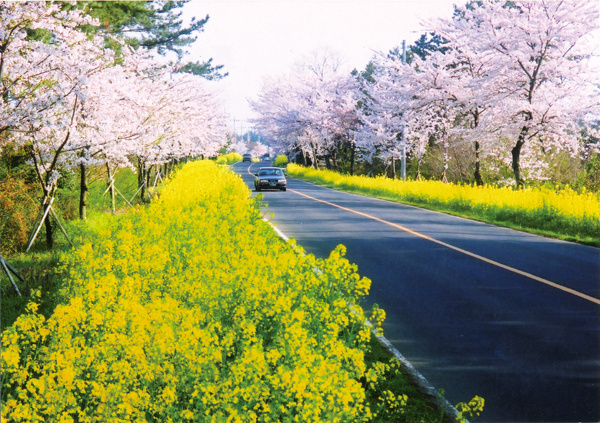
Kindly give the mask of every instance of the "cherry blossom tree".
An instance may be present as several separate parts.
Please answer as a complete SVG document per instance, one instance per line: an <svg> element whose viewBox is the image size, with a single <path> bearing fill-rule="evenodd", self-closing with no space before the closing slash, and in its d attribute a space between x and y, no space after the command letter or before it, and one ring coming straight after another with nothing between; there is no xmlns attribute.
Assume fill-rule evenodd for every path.
<svg viewBox="0 0 600 423"><path fill-rule="evenodd" d="M351 157L355 148L351 132L357 123L355 87L356 83L353 77L328 68L321 61L318 66L306 66L284 77L266 79L257 101L250 103L259 116L255 123L258 130L277 140L279 149L290 152L298 151L302 154L305 163L310 163L316 166L318 159L323 158L334 168L339 166L339 154L345 148L349 149Z"/></svg>
<svg viewBox="0 0 600 423"><path fill-rule="evenodd" d="M380 54L373 60L374 68L370 80L363 80L361 88L362 95L361 100L360 120L362 125L357 135L361 157L371 163L375 157L381 158L387 165L392 167L392 176L396 175L395 162L406 154L412 154L419 162L424 155L429 136L434 126L431 118L435 116L423 107L419 106L417 95L418 91L417 72L413 67L407 64L397 55L388 55Z"/></svg>
<svg viewBox="0 0 600 423"><path fill-rule="evenodd" d="M415 57L411 65L417 70L413 81L415 88L413 107L417 113L418 126L432 138L442 143L444 151L444 169L443 180L445 180L449 162L448 149L451 144L459 148L472 143L475 153L475 164L474 179L479 186L483 184L480 167L480 158L487 153L495 135L484 130L479 124L483 115L492 107L482 99L481 88L476 82L490 70L489 62L477 52L455 51L445 48L428 54L425 58Z"/></svg>
<svg viewBox="0 0 600 423"><path fill-rule="evenodd" d="M226 143L226 135L225 114L215 94L209 91L203 79L199 76L163 74L160 78L145 81L147 86L144 90L144 94L137 102L141 116L141 129L138 148L134 154L137 158L138 176L143 199L150 184L151 170L157 166L184 157L209 157L216 156L218 152Z"/></svg>
<svg viewBox="0 0 600 423"><path fill-rule="evenodd" d="M75 148L81 150L76 162L80 169L80 218L85 219L87 189L86 168L91 165L105 165L107 170L108 185L114 212L115 200L114 174L121 167L134 167L130 159L139 147L145 116L141 111L139 101L146 96L147 85L143 83L148 79L139 77L147 71L148 63L140 59L141 54L126 51L118 64L107 68L89 78L86 85L87 95L82 105L82 118L77 126L73 142Z"/></svg>
<svg viewBox="0 0 600 423"><path fill-rule="evenodd" d="M84 147L86 154L79 159L80 166L87 164L103 164L107 166L110 188L114 183L114 172L120 167L132 167L136 164L144 199L148 187L151 168L184 157L214 156L225 142L224 113L215 94L208 90L205 81L199 76L172 73L172 69L162 66L158 68L152 58L137 51L130 51L120 64L109 68L91 78L88 85L89 93L84 106L85 119L78 129L79 144ZM137 157L137 164L131 161L131 157ZM111 188L111 196L115 195Z"/></svg>
<svg viewBox="0 0 600 423"><path fill-rule="evenodd" d="M544 151L565 150L578 155L580 148L578 123L598 106L598 69L593 66L598 54L596 40L598 36L598 3L589 1L530 1L498 2L469 2L466 7L457 8L453 20L440 20L429 28L445 39L456 64L455 68L448 70L456 74L462 72L464 93L471 98L464 111L470 113L472 129L477 127L477 134L487 134L487 138L493 136L499 148L503 139L512 140L511 163L517 187L523 186L521 157L527 144L535 143Z"/></svg>
<svg viewBox="0 0 600 423"><path fill-rule="evenodd" d="M48 215L61 172L78 165L81 170L81 215L85 216L85 168L91 164L105 164L109 167L131 165L130 158L135 155L146 165L164 163L175 158L214 154L225 142L223 113L214 94L209 91L201 78L193 75L173 75L174 69L158 64L143 50L133 51L124 48L117 61L112 50L104 50L104 39L85 35L77 29L98 23L76 10L65 11L53 3L30 2L24 3L1 2L0 7L0 116L1 148L9 144L26 152L37 175L43 194L44 219L48 246L52 247L52 226Z"/></svg>
<svg viewBox="0 0 600 423"><path fill-rule="evenodd" d="M75 151L69 144L72 133L80 117L81 105L86 96L85 83L90 76L111 64L112 54L103 50L101 39L90 39L76 29L77 26L94 24L93 20L76 11L64 12L57 5L38 2L16 3L4 2L0 7L0 87L1 92L0 109L0 131L8 133L3 142L22 147L27 152L38 178L43 194L47 242L50 248L53 243L51 222L48 214L53 200L61 167L71 167ZM32 31L38 31L39 39L31 36Z"/></svg>

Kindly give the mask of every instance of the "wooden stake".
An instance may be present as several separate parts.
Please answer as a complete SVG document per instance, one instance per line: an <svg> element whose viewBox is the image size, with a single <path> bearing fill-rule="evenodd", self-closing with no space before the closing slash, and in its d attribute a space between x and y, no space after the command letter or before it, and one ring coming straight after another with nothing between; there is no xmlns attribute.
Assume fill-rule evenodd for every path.
<svg viewBox="0 0 600 423"><path fill-rule="evenodd" d="M71 246L74 247L74 245L65 229L61 223L59 218L52 206L53 201L54 202L55 198L53 197L48 200L48 196L44 200L41 211L43 212L41 220L36 221L37 228L32 234L27 245L26 252L28 252L39 233L42 227L47 216L50 214L50 216L55 222Z"/></svg>
<svg viewBox="0 0 600 423"><path fill-rule="evenodd" d="M49 202L46 206L46 204L48 197L46 197L42 206L43 214L41 219L38 223L36 220L37 228L32 234L25 252L28 252L40 231L49 212L50 212L51 206L54 200L54 197L50 198Z"/></svg>
<svg viewBox="0 0 600 423"><path fill-rule="evenodd" d="M14 289L19 296L21 296L22 295L11 275L11 272L16 276L18 277L20 281L24 282L24 280L18 273L10 264L6 262L4 258L0 255L0 262Z"/></svg>
<svg viewBox="0 0 600 423"><path fill-rule="evenodd" d="M70 244L73 248L75 246L69 237L65 229L60 222L58 217L52 207L50 207L51 214L54 219L56 224L57 224L67 240Z"/></svg>

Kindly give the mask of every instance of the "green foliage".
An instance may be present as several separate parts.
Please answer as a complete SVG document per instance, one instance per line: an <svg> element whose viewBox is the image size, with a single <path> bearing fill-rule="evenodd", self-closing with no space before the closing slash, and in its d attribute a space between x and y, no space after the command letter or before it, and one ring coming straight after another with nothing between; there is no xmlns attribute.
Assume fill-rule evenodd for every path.
<svg viewBox="0 0 600 423"><path fill-rule="evenodd" d="M105 166L100 167L89 167L88 172L89 183L88 181L89 194L88 203L90 212L111 212L112 208L111 199L108 189L108 176ZM135 195L138 190L138 176L131 168L124 168L118 170L114 176L115 180L115 186L118 192L115 191L115 207L117 211L128 208L130 203L136 205L136 200ZM78 195L76 200L78 202Z"/></svg>
<svg viewBox="0 0 600 423"><path fill-rule="evenodd" d="M273 164L273 166L278 167L286 167L289 161L286 155L278 155L274 161Z"/></svg>
<svg viewBox="0 0 600 423"><path fill-rule="evenodd" d="M584 171L579 174L578 185L590 191L595 192L600 192L600 154L589 153L591 154L584 164Z"/></svg>
<svg viewBox="0 0 600 423"><path fill-rule="evenodd" d="M368 369L361 381L368 393L370 408L377 410L373 422L387 423L392 422L402 422L413 423L417 422L434 423L449 421L449 417L444 415L434 403L432 398L423 395L404 372L401 363L386 350L382 346L376 338L372 336L370 348L365 355L365 359L369 364Z"/></svg>
<svg viewBox="0 0 600 423"><path fill-rule="evenodd" d="M23 149L16 149L11 145L7 143L0 151L0 180L8 178L14 178L22 180L27 184L33 184L37 183L37 177L33 168L27 164L27 156ZM0 137L5 137L9 134L3 133ZM0 141L4 141L1 138Z"/></svg>
<svg viewBox="0 0 600 423"><path fill-rule="evenodd" d="M439 34L433 33L428 34L422 34L418 40L412 45L409 48L411 55L407 54L408 58L407 59L408 63L411 63L410 56L416 55L425 60L427 56L431 55L433 52L440 51L441 53L445 53L450 49L443 46L449 42L442 38Z"/></svg>
<svg viewBox="0 0 600 423"><path fill-rule="evenodd" d="M131 45L137 48L141 46L151 49L155 49L160 55L170 51L175 52L180 58L183 54L182 48L194 42L196 38L193 34L201 31L204 24L208 21L208 17L199 21L193 19L188 27L182 27L181 12L176 11L187 2L183 1L176 1L160 2L156 1L142 2L114 1L109 2L99 1L91 1L87 2L81 2L75 5L86 13L100 21L103 30L123 38ZM64 5L63 8L68 9L74 6Z"/></svg>
<svg viewBox="0 0 600 423"><path fill-rule="evenodd" d="M90 27L85 28L88 32L95 31L108 33L119 37L135 48L142 47L154 50L163 55L169 52L174 52L180 61L185 54L185 48L196 41L198 34L203 31L203 27L208 22L209 16L197 21L194 17L187 26L183 25L181 9L188 1L154 1L142 2L130 1L91 1L79 2L75 5L63 4L63 9L68 9L76 7L100 21L101 25L99 29ZM223 78L227 73L221 74L222 65L214 66L211 59L205 62L191 62L182 64L179 71L203 76L207 79L214 80ZM118 52L120 48L119 44L108 41L109 46Z"/></svg>
<svg viewBox="0 0 600 423"><path fill-rule="evenodd" d="M229 75L227 72L221 75L220 71L224 68L224 65L213 66L211 57L208 61L204 62L189 62L185 64L185 65L178 69L178 72L183 73L189 73L202 76L209 80L219 80Z"/></svg>
<svg viewBox="0 0 600 423"><path fill-rule="evenodd" d="M8 261L18 272L25 282L15 279L22 296L18 296L12 287L5 273L0 270L0 287L2 291L0 312L3 329L9 327L24 313L28 304L32 300L31 296L35 294L35 301L39 303L39 312L46 317L51 316L58 299L58 291L61 281L61 276L58 269L59 254L55 251L48 252L22 253L12 255Z"/></svg>
<svg viewBox="0 0 600 423"><path fill-rule="evenodd" d="M99 1L87 1L81 2L74 6L64 5L62 7L68 9L72 7L76 7L81 9L86 13L99 20L104 29L113 33L120 33L129 27L142 24L142 22L147 22L151 19L153 12L148 3L144 2L114 1L109 2Z"/></svg>
<svg viewBox="0 0 600 423"><path fill-rule="evenodd" d="M5 154L0 162L0 254L11 255L23 250L26 246L40 208L41 192L37 181L30 171L30 167L22 167L23 156ZM59 216L63 224L68 226L67 231L71 231L72 222L78 218L79 188L79 176L77 171L64 174L59 181L55 201L52 206ZM105 166L88 168L89 182L88 213L110 212L112 208L110 195L107 191L108 179ZM116 180L115 185L118 192L115 197L115 204L117 211L130 207L129 203L136 204L135 195L138 189L137 175L129 168L118 170L115 176ZM45 227L43 227L33 248L38 249L45 232Z"/></svg>
<svg viewBox="0 0 600 423"><path fill-rule="evenodd" d="M20 250L26 245L32 225L38 211L39 204L36 198L36 187L22 180L10 177L8 178L0 179L0 254L4 255L13 254Z"/></svg>

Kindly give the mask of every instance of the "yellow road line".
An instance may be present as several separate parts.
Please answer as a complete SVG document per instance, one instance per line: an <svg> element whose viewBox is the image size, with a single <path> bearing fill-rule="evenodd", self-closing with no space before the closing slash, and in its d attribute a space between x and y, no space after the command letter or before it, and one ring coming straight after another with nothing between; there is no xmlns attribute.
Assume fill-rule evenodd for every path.
<svg viewBox="0 0 600 423"><path fill-rule="evenodd" d="M358 215L368 218L403 231L418 237L435 243L482 261L512 272L521 275L584 299L596 304L600 305L600 299L588 295L548 280L529 273L498 262L444 242L430 237L421 233L412 230L404 226L381 219L375 216L342 206L323 200L321 200L295 190L288 190L296 194L315 201Z"/></svg>

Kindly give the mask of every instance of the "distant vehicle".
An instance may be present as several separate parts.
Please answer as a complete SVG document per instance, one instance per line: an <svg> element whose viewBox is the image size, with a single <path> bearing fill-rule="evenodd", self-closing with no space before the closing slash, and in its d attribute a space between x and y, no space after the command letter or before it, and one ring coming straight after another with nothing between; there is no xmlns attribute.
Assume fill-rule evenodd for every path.
<svg viewBox="0 0 600 423"><path fill-rule="evenodd" d="M286 192L286 179L282 169L275 167L261 167L255 175L254 182L255 190L260 191L263 189L278 189Z"/></svg>
<svg viewBox="0 0 600 423"><path fill-rule="evenodd" d="M243 160L241 161L246 162L246 161L251 162L252 160L252 155L247 153L248 154L243 154Z"/></svg>

